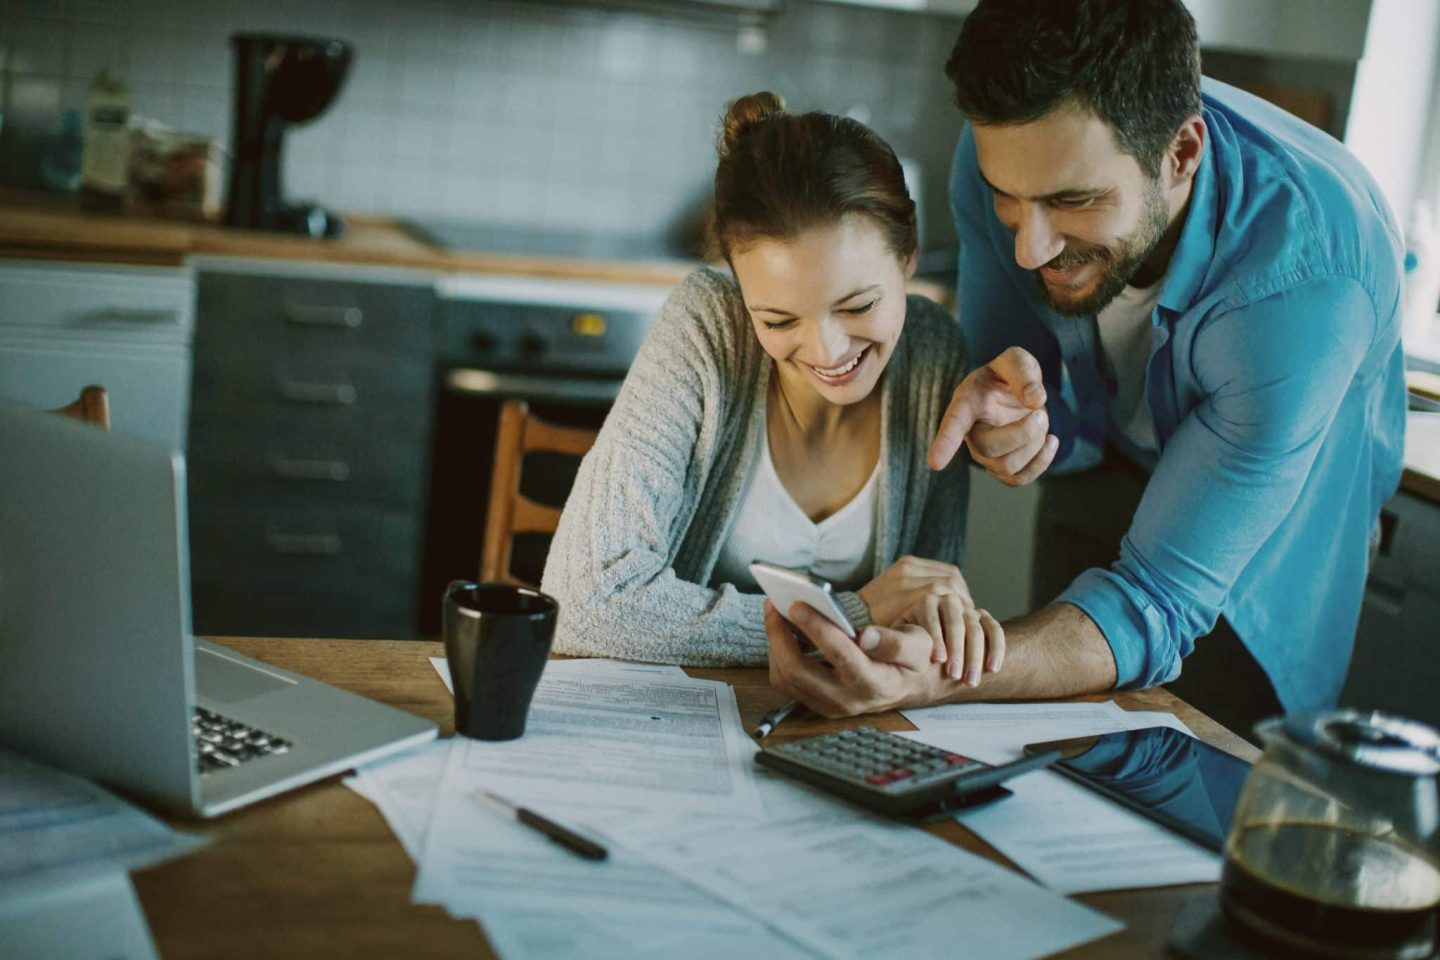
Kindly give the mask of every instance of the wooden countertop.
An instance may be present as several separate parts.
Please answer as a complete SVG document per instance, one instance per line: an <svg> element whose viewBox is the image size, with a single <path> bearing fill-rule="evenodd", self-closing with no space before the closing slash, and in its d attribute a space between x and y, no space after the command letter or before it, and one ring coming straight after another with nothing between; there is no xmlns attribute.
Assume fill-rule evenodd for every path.
<svg viewBox="0 0 1440 960"><path fill-rule="evenodd" d="M494 252L451 252L421 240L392 220L345 215L346 233L342 238L320 239L161 219L141 214L100 214L81 211L75 198L13 189L0 189L0 257L166 266L180 266L189 256L233 256L335 264L362 264L430 270L453 274L502 274L672 286L697 266L697 261L682 259L602 260ZM908 288L948 306L952 299L949 288L925 281L913 281Z"/></svg>
<svg viewBox="0 0 1440 960"><path fill-rule="evenodd" d="M674 285L696 265L688 260L611 261L496 253L447 252L416 237L391 220L347 215L347 232L342 238L320 239L162 219L142 214L99 214L80 210L74 198L13 190L0 190L0 257L9 257L166 266L179 266L189 256L232 256L346 264L363 264L433 270L448 273L488 273Z"/></svg>

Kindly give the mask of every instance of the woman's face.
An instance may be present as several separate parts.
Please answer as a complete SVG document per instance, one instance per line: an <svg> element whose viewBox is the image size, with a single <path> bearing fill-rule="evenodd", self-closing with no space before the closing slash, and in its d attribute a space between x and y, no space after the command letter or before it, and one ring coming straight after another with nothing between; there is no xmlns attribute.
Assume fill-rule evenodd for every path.
<svg viewBox="0 0 1440 960"><path fill-rule="evenodd" d="M914 256L903 262L890 250L880 229L866 216L848 216L833 224L816 227L787 240L764 239L731 251L731 263L761 346L774 360L786 388L809 392L830 403L846 405L861 401L872 393L900 337L906 313L905 282L914 272Z"/></svg>

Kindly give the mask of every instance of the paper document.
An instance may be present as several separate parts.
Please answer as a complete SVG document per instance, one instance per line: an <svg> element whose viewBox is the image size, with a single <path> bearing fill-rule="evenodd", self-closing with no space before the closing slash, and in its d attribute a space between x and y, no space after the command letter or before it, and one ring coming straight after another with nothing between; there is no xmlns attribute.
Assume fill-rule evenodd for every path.
<svg viewBox="0 0 1440 960"><path fill-rule="evenodd" d="M633 823L613 827L611 833L658 862L827 957L873 960L945 956L985 957L989 960L1014 960L1044 956L1121 930L1118 922L1039 887L1011 871L909 825L888 821L778 777L763 780L767 808L783 813L781 818L744 827L699 822ZM786 794L771 800L771 790Z"/></svg>
<svg viewBox="0 0 1440 960"><path fill-rule="evenodd" d="M0 879L34 871L105 859L128 869L139 869L188 852L204 844L206 840L172 830L162 822L85 779L40 764L12 751L0 749L0 837Z"/></svg>
<svg viewBox="0 0 1440 960"><path fill-rule="evenodd" d="M565 672L575 670L592 673L597 671L626 676L688 677L680 666L640 663L590 658L547 661L545 673ZM453 694L454 688L447 660L443 657L430 657L430 662L449 691Z"/></svg>
<svg viewBox="0 0 1440 960"><path fill-rule="evenodd" d="M128 876L116 865L90 865L42 871L0 882L0 956L30 960L158 960L158 954Z"/></svg>
<svg viewBox="0 0 1440 960"><path fill-rule="evenodd" d="M1219 880L1221 861L1217 854L1053 771L1040 771L1006 782L1015 795L1000 803L956 815L958 820L1045 886L1066 894ZM1127 712L1112 701L1101 703L1025 704L961 704L902 711L920 730L906 736L993 763L1020 758L1024 744L1160 726L1189 731L1172 713Z"/></svg>
<svg viewBox="0 0 1440 960"><path fill-rule="evenodd" d="M759 817L763 814L751 764L754 748L743 731L733 691L727 684L699 679L617 675L607 670L564 668L544 673L531 706L524 738L508 742L462 741L449 777L460 791L477 782L514 801L540 804L576 802L664 811Z"/></svg>
<svg viewBox="0 0 1440 960"><path fill-rule="evenodd" d="M813 956L730 905L707 894L625 848L611 846L608 861L586 861L515 820L513 813L457 783L469 781L457 773L461 758L457 748L433 819L412 898L417 902L441 903L455 916L478 919L497 954L508 960L583 957L593 960L684 957L689 960L743 956L800 960ZM596 811L584 803L544 805L542 813L560 822L600 836L583 825Z"/></svg>
<svg viewBox="0 0 1440 960"><path fill-rule="evenodd" d="M411 751L358 768L355 775L344 780L346 785L376 805L412 860L418 863L423 853L427 834L454 739L431 740Z"/></svg>

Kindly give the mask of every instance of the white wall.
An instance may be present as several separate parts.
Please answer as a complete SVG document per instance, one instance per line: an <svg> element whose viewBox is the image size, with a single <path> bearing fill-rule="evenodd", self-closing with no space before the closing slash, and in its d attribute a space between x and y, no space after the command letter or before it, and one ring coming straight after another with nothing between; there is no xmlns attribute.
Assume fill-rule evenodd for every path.
<svg viewBox="0 0 1440 960"><path fill-rule="evenodd" d="M1437 55L1440 51L1440 4L1432 0L1374 0L1365 41L1365 52L1358 65L1356 83L1344 141L1377 179L1403 225L1408 221L1412 204L1417 196L1434 196L1435 185L1420 182L1428 140L1436 126Z"/></svg>
<svg viewBox="0 0 1440 960"><path fill-rule="evenodd" d="M1184 0L1195 19L1201 45L1214 48L1324 59L1353 60L1361 57L1371 0ZM1418 3L1430 4L1434 0L1413 0Z"/></svg>

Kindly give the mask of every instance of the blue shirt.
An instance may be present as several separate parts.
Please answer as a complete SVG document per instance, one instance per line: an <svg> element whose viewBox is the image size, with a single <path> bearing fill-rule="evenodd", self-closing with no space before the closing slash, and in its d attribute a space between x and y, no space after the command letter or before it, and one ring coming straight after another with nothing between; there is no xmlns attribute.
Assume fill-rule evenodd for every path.
<svg viewBox="0 0 1440 960"><path fill-rule="evenodd" d="M1250 94L1206 79L1201 86L1207 141L1184 223L1156 307L1144 390L1161 451L1115 564L1083 572L1057 600L1078 606L1101 628L1114 655L1119 686L1147 686L1175 679L1185 657L1223 614L1264 669L1288 711L1335 704L1346 675L1366 577L1368 536L1382 504L1397 488L1402 463L1405 397L1399 341L1402 243L1386 201L1359 162L1333 138ZM977 366L1014 344L1030 351L1043 366L1052 431L1061 439L1054 470L1082 469L1098 462L1105 446L1107 394L1094 317L1062 317L1040 300L1034 275L1014 262L1014 237L993 214L993 195L979 174L973 138L967 127L959 143L949 187L960 242L959 317Z"/></svg>

